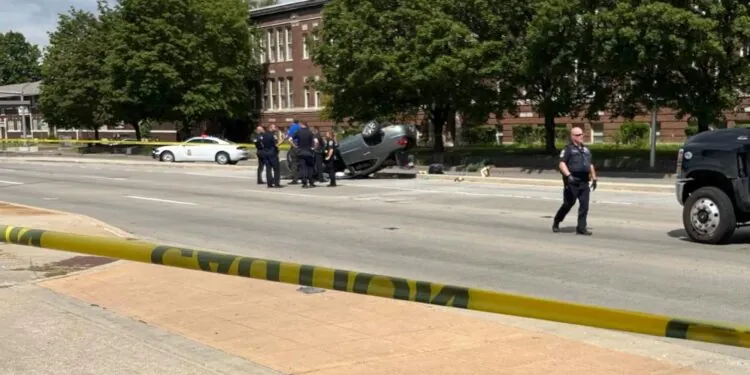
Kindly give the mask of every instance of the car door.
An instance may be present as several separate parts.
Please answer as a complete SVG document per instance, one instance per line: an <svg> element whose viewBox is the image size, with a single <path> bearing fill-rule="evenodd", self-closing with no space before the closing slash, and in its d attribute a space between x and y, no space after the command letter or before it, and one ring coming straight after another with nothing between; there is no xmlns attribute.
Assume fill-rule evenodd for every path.
<svg viewBox="0 0 750 375"><path fill-rule="evenodd" d="M196 155L196 161L214 161L216 153L218 152L219 145L216 140L204 138L200 140L200 145L196 147L195 153Z"/></svg>
<svg viewBox="0 0 750 375"><path fill-rule="evenodd" d="M200 151L202 140L201 138L192 138L178 146L183 160L188 161L195 161L199 160Z"/></svg>

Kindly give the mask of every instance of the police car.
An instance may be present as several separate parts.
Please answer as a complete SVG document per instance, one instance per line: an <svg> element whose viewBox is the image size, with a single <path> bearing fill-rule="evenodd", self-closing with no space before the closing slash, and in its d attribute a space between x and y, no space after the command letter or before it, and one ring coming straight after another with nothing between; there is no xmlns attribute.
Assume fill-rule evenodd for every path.
<svg viewBox="0 0 750 375"><path fill-rule="evenodd" d="M181 144L158 147L152 151L152 157L157 160L164 162L208 162L213 161L219 164L228 164L232 165L249 158L249 153L246 147L220 138L208 136L192 137Z"/></svg>

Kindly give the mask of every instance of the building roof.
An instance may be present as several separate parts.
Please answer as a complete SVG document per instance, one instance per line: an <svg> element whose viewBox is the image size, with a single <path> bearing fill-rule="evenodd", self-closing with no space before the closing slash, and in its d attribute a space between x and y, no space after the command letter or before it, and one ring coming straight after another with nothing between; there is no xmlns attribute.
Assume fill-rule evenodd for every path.
<svg viewBox="0 0 750 375"><path fill-rule="evenodd" d="M254 19L266 16L279 14L310 8L323 6L331 0L301 0L287 3L282 3L274 5L253 9L249 12L251 20Z"/></svg>
<svg viewBox="0 0 750 375"><path fill-rule="evenodd" d="M0 98L7 98L18 97L22 95L27 96L35 96L39 95L41 91L40 86L42 81L37 81L35 82L31 82L0 86Z"/></svg>

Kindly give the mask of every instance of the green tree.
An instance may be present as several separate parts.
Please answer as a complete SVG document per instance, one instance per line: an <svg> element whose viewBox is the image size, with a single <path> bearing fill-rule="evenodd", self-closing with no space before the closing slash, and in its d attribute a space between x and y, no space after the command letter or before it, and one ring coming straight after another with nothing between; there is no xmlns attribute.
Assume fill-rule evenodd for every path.
<svg viewBox="0 0 750 375"><path fill-rule="evenodd" d="M588 22L586 4L579 0L539 0L528 3L533 11L527 14L528 22L524 37L524 43L521 49L524 60L520 81L523 88L521 98L530 101L534 110L544 118L545 136L545 145L547 152L555 152L555 117L578 117L581 112L588 108L594 110L591 104L591 84L594 77L591 62L591 49L590 26Z"/></svg>
<svg viewBox="0 0 750 375"><path fill-rule="evenodd" d="M0 85L5 85L37 81L41 78L41 70L40 63L41 53L38 47L28 42L23 34L12 31L4 33L0 33Z"/></svg>
<svg viewBox="0 0 750 375"><path fill-rule="evenodd" d="M714 60L723 56L722 46L715 32L716 22L693 12L660 2L639 4L621 2L611 9L598 13L595 17L594 43L591 48L595 51L597 71L605 83L597 93L605 98L613 115L631 118L645 110L663 107L681 108L680 100L686 87L694 83L686 81L685 71L693 71L692 64L707 60ZM707 118L712 119L721 112L722 104L712 101L719 112L706 114ZM689 107L691 113L695 109L690 106L682 106ZM694 96L694 91L687 96Z"/></svg>
<svg viewBox="0 0 750 375"><path fill-rule="evenodd" d="M423 111L433 124L435 135L435 151L442 152L444 147L441 135L445 125L454 119L457 111L486 118L490 111L512 107L512 95L508 91L498 90L498 84L509 82L517 67L510 46L509 29L517 23L496 15L498 9L514 6L498 0L470 0L463 2L443 0L417 0L405 2L390 0L370 0L354 2L345 0L332 0L324 9L325 26L320 33L320 44L313 47L313 60L322 68L324 79L319 82L318 88L331 97L326 115L337 121L361 121L376 118L392 118L399 114Z"/></svg>
<svg viewBox="0 0 750 375"><path fill-rule="evenodd" d="M103 63L107 48L105 36L101 34L102 24L96 16L89 12L71 8L69 12L59 16L57 28L50 35L50 42L42 68L43 79L39 107L45 115L45 120L53 126L61 128L93 129L95 133L95 138L99 139L98 128L111 120L110 112L106 107L104 98L107 94L106 90L108 77L107 73L103 67Z"/></svg>
<svg viewBox="0 0 750 375"><path fill-rule="evenodd" d="M691 35L690 43L695 45L692 64L684 64L676 71L680 78L681 87L677 92L676 106L680 116L691 115L697 122L699 132L707 130L712 123L724 120L723 111L732 109L738 104L740 91L749 92L750 62L748 46L750 42L750 4L746 1L731 0L719 1L698 0L686 4L678 2L678 6L687 6L688 10L710 21L712 36L708 37L703 34Z"/></svg>
<svg viewBox="0 0 750 375"><path fill-rule="evenodd" d="M253 32L247 25L249 8L247 2L240 0L198 0L189 2L178 0L121 0L116 8L117 20L113 24L110 40L112 44L111 52L107 58L107 65L111 75L114 93L112 103L116 116L132 124L137 124L144 118L181 123L180 136L190 136L192 126L197 122L225 117L244 116L251 111L251 88L260 75L260 69L256 60L258 51Z"/></svg>

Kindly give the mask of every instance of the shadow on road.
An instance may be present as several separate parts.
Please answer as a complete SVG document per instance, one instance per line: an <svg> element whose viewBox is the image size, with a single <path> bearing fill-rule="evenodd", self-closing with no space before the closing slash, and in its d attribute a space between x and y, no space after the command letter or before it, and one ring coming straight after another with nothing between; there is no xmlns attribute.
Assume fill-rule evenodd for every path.
<svg viewBox="0 0 750 375"><path fill-rule="evenodd" d="M729 242L724 245L739 244L750 244L750 231L746 230L742 228L738 228L734 235L731 238ZM680 228L681 229L675 229L667 232L668 237L676 238L680 240L688 242L692 242L688 237L686 231Z"/></svg>

